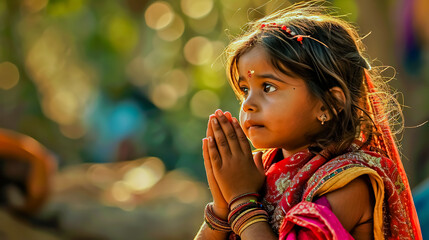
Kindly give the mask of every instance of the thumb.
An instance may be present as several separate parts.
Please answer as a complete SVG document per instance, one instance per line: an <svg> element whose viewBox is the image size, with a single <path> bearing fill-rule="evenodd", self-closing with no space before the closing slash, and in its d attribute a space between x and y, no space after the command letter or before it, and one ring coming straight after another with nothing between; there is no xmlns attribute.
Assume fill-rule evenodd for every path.
<svg viewBox="0 0 429 240"><path fill-rule="evenodd" d="M259 171L259 172L264 173L263 159L262 158L263 153L264 152L260 151L255 154L254 155L253 160L254 158L254 162L256 166Z"/></svg>

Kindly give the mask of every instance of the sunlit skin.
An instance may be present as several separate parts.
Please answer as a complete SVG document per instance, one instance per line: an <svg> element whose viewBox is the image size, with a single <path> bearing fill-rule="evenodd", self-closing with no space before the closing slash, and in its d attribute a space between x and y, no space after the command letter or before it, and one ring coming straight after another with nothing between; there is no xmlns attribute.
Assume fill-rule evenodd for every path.
<svg viewBox="0 0 429 240"><path fill-rule="evenodd" d="M240 122L229 113L218 110L210 117L207 130L207 137L203 139L203 156L209 185L213 198L215 215L226 220L229 211L228 204L234 197L244 193L260 191L265 179L261 153L252 156L248 138L256 148L281 148L285 158L308 147L310 143L306 136L314 134L322 130L321 115L326 113L328 122L330 117L327 111L322 111L322 103L312 96L303 80L283 74L272 66L263 48L255 47L240 57L238 67L240 76L239 85L244 97L240 113ZM372 233L372 225L368 220L372 218L373 208L372 198L366 181L361 178L357 178L342 188L326 194L333 211L345 229L350 232L355 239L371 239ZM278 239L267 222L258 222L246 228L241 236L242 239ZM226 233L211 230L204 223L195 239L226 239ZM344 94L336 88L330 90L340 101L344 101ZM231 208L241 203L249 201L252 197L248 197L235 202ZM248 71L254 73L249 76Z"/></svg>

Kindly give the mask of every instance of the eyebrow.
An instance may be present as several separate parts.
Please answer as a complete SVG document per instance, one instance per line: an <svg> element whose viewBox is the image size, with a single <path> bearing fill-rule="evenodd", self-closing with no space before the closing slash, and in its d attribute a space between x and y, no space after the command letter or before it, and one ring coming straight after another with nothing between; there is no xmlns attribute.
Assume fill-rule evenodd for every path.
<svg viewBox="0 0 429 240"><path fill-rule="evenodd" d="M270 79L284 83L286 83L285 81L277 77L272 74L268 73L264 74L255 74L255 77L260 78L266 78ZM238 80L238 83L244 80L244 79L241 75Z"/></svg>

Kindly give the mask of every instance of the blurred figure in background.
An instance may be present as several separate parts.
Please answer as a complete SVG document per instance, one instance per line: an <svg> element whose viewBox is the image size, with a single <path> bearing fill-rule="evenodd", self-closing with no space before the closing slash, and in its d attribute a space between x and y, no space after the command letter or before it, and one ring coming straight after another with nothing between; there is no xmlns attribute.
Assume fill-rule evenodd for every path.
<svg viewBox="0 0 429 240"><path fill-rule="evenodd" d="M34 230L30 223L32 218L42 207L48 198L50 191L50 182L56 169L56 161L53 155L47 149L34 139L28 136L8 130L0 129L0 239L35 239L56 239L40 230Z"/></svg>

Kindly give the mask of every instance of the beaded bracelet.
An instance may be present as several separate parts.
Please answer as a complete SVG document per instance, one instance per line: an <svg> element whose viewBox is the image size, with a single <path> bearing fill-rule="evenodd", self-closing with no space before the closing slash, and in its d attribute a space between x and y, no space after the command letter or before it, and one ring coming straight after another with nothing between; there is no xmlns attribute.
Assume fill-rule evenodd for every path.
<svg viewBox="0 0 429 240"><path fill-rule="evenodd" d="M261 197L260 196L259 194L255 192L250 192L252 193L247 193L241 194L235 197L229 202L228 207L230 209L232 204L240 199L245 198L243 197L253 196L257 198Z"/></svg>
<svg viewBox="0 0 429 240"><path fill-rule="evenodd" d="M205 208L204 215L204 220L209 227L209 228L213 230L227 232L231 231L231 228L227 221L221 219L214 214L212 203L208 203Z"/></svg>

